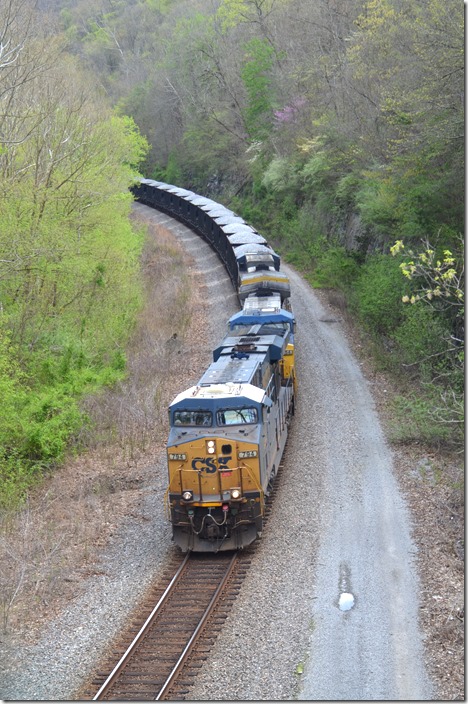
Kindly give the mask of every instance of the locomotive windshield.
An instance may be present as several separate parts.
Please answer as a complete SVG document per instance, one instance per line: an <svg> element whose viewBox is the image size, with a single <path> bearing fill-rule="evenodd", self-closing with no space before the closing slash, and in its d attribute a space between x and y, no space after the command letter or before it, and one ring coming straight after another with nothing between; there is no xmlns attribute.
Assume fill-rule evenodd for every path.
<svg viewBox="0 0 468 704"><path fill-rule="evenodd" d="M174 411L173 421L174 425L181 426L212 426L212 413L209 411Z"/></svg>
<svg viewBox="0 0 468 704"><path fill-rule="evenodd" d="M261 323L261 319L256 323L257 325L262 324L261 328L256 331L256 335L267 334L276 334L276 330L287 330L291 327L288 322L280 322L282 321L275 322ZM253 323L249 323L247 324L236 324L232 326L232 330L239 335L245 335L249 334L252 328Z"/></svg>
<svg viewBox="0 0 468 704"><path fill-rule="evenodd" d="M253 424L257 423L257 408L243 408L241 409L225 409L217 412L217 426L245 424Z"/></svg>

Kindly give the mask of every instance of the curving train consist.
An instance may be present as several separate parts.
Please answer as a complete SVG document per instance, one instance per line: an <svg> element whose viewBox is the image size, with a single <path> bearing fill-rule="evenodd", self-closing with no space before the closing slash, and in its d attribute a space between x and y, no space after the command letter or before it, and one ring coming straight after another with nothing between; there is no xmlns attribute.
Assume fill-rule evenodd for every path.
<svg viewBox="0 0 468 704"><path fill-rule="evenodd" d="M213 361L195 386L180 393L169 406L170 431L167 446L169 481L166 497L175 543L184 551L214 552L243 548L261 536L266 498L269 494L285 447L289 421L293 413L296 384L294 346L295 321L289 304L290 292L289 280L280 270L280 258L261 235L231 211L218 203L181 188L144 178L133 189L137 200L167 213L196 231L214 248L223 262L237 291L242 309L229 319L227 335L213 353Z"/></svg>

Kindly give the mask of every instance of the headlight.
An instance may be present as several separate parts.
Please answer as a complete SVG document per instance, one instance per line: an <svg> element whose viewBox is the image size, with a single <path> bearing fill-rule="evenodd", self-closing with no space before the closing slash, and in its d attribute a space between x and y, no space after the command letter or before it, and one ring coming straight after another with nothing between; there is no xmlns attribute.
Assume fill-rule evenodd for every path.
<svg viewBox="0 0 468 704"><path fill-rule="evenodd" d="M233 500L238 500L241 498L242 494L241 495L241 490L237 488L230 490L231 498Z"/></svg>
<svg viewBox="0 0 468 704"><path fill-rule="evenodd" d="M184 501L191 501L193 498L193 492L191 491L185 491L184 493L183 491L182 497Z"/></svg>
<svg viewBox="0 0 468 704"><path fill-rule="evenodd" d="M250 450L248 451L242 451L238 452L238 457L239 459L252 458L257 457L257 451L255 450Z"/></svg>
<svg viewBox="0 0 468 704"><path fill-rule="evenodd" d="M207 452L210 454L214 454L216 450L215 440L209 440L206 445L207 447Z"/></svg>

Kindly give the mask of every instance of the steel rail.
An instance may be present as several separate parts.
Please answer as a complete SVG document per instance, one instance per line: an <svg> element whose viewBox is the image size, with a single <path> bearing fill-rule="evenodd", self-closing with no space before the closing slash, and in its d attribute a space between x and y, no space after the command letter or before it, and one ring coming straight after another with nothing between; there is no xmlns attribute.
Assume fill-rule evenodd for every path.
<svg viewBox="0 0 468 704"><path fill-rule="evenodd" d="M194 644L198 638L224 587L228 578L229 577L238 558L238 553L236 552L231 559L225 574L223 578L218 586L199 623L184 649L172 671L155 698L156 701L161 700L175 680Z"/></svg>
<svg viewBox="0 0 468 704"><path fill-rule="evenodd" d="M163 594L132 642L112 671L93 698L93 701L100 699L115 681L122 670L126 662L147 630L170 593L174 585L178 580L181 574L185 568L190 556L188 552L185 558Z"/></svg>

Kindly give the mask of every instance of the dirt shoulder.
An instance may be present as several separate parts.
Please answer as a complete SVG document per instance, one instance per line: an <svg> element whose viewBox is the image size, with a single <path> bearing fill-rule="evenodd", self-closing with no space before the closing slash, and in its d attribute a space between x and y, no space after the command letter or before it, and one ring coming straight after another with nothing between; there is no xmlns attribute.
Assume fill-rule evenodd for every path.
<svg viewBox="0 0 468 704"><path fill-rule="evenodd" d="M0 628L0 644L22 646L37 642L45 625L59 614L84 591L87 578L100 573L99 554L114 539L123 524L130 519L147 522L140 507L154 486L154 459L164 451L167 428L167 406L181 389L181 379L195 381L206 361L206 351L202 346L194 348L189 341L200 338L206 325L203 301L203 276L192 267L192 261L171 232L146 218L143 223L148 227L148 239L143 258L143 266L146 306L141 312L128 355L128 378L122 383L86 400L85 409L94 421L93 434L85 438L88 450L72 457L31 491L26 505L14 514L0 516L0 614L3 622Z"/></svg>

